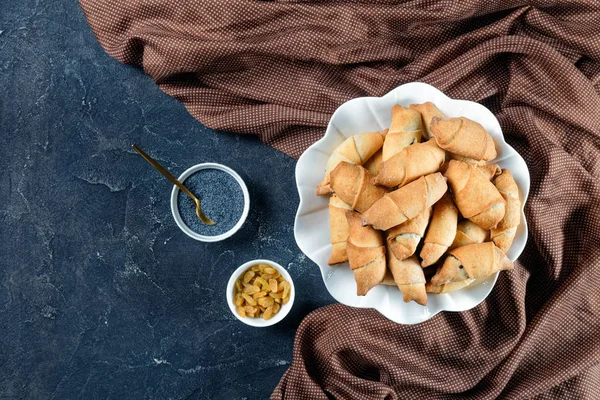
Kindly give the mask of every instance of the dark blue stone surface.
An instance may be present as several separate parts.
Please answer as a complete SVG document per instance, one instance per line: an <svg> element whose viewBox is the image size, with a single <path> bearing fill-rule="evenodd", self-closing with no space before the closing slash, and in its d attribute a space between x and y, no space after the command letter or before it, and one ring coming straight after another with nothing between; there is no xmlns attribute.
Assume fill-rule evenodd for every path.
<svg viewBox="0 0 600 400"><path fill-rule="evenodd" d="M106 55L96 41L76 1L0 0L0 229L0 399L181 399L247 399L267 398L290 363L295 329L309 311L333 301L324 287L317 267L300 252L293 239L293 222L298 200L294 179L294 160L250 137L218 133L202 126L175 100L162 93L142 71L122 65ZM190 166L203 161L221 162L233 168L245 179L253 204L246 225L232 238L217 244L204 244L188 238L176 226L168 209L171 185L130 148L135 142L177 176ZM285 320L272 328L251 328L235 320L225 301L225 285L234 268L253 258L270 258L289 268L298 292L293 310Z"/></svg>

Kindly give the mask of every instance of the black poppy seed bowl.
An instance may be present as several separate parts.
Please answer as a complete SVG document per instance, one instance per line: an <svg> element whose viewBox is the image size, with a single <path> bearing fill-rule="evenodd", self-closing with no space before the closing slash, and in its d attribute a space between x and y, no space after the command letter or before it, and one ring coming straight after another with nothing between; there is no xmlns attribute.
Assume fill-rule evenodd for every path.
<svg viewBox="0 0 600 400"><path fill-rule="evenodd" d="M224 165L216 163L202 163L193 166L186 170L178 179L200 199L202 208L205 214L216 223L212 226L205 225L197 218L193 201L180 190L177 186L173 186L170 202L172 214L178 227L187 235L196 240L204 242L218 242L230 237L238 231L244 223L248 215L250 206L249 192L243 179L232 169Z"/></svg>

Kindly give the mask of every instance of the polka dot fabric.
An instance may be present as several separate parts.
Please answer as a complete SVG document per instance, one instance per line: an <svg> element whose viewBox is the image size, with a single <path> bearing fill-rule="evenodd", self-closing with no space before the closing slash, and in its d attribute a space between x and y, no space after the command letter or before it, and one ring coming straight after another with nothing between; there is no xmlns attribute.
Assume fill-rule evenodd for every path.
<svg viewBox="0 0 600 400"><path fill-rule="evenodd" d="M411 81L424 81L439 88L452 97L482 102L497 115L508 141L525 159L531 172L531 193L526 208L531 237L513 272L501 274L496 286L484 303L465 313L443 313L417 326L400 326L373 311L332 304L308 315L297 330L293 362L272 395L272 399L490 399L494 398L597 399L600 387L600 3L596 1L540 1L536 2L475 0L457 1L349 1L80 0L88 21L106 52L122 62L142 67L166 93L180 100L199 121L215 129L259 135L260 139L295 158L323 134L330 115L342 102L358 96L380 96L399 85Z"/></svg>

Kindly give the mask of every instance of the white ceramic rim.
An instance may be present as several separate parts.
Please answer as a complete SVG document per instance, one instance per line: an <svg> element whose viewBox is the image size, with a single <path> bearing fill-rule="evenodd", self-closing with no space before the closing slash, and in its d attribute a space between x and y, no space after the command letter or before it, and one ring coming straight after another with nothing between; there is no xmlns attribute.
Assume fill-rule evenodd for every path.
<svg viewBox="0 0 600 400"><path fill-rule="evenodd" d="M270 260L262 259L257 259L246 262L235 270L228 281L226 294L227 302L232 313L238 320L248 325L256 327L264 327L271 326L279 322L288 314L291 309L295 299L295 289L293 281L287 270L280 265ZM283 277L290 283L290 299L287 304L281 305L280 311L272 318L268 320L257 318L241 317L237 312L233 296L235 281L250 267L257 264L267 264L278 270Z"/></svg>
<svg viewBox="0 0 600 400"><path fill-rule="evenodd" d="M232 169L224 165L216 163L200 163L189 168L180 175L179 181L183 183L190 175L200 170L207 169L216 169L226 172L234 178L240 186L242 190L244 198L244 208L241 216L237 223L228 231L219 235L212 236L202 235L195 232L186 225L180 215L177 203L178 194L180 190L177 186L173 185L171 196L171 209L173 217L178 227L188 236L196 240L204 242L218 242L230 237L240 229L244 223L249 213L250 203L249 193L246 185L242 178Z"/></svg>
<svg viewBox="0 0 600 400"><path fill-rule="evenodd" d="M430 311L429 306L425 307L418 306L422 311L420 315L412 315L408 317L397 313L390 314L387 308L387 300L380 306L374 303L366 297L359 297L351 304L342 300L331 291L328 281L332 274L326 270L314 257L320 256L326 247L310 252L306 247L304 241L299 240L298 220L305 212L305 204L306 200L303 195L306 185L299 180L301 163L305 159L310 159L309 150L319 153L326 154L320 147L324 143L341 134L340 128L333 124L336 115L352 103L363 103L373 112L370 102L379 102L393 98L396 104L401 104L398 98L403 91L417 93L426 91L435 94L431 97L421 101L431 101L438 105L437 101L444 99L448 106L463 108L467 106L491 117L487 122L492 124L494 132L490 132L499 143L501 149L509 155L513 153L517 163L521 163L527 176L525 187L519 185L519 193L521 200L521 225L518 229L523 230L523 239L521 245L517 246L513 245L507 254L511 260L515 261L524 249L527 241L528 232L527 221L524 211L530 188L530 180L528 168L521 156L506 142L499 123L494 114L484 106L478 103L466 100L452 99L435 87L421 82L411 82L399 86L381 97L361 97L353 99L339 106L330 118L326 131L322 138L309 147L301 156L297 163L295 172L297 189L300 197L294 225L294 234L298 247L319 267L323 281L330 294L337 302L359 308L374 308L387 318L397 323L408 325L421 323L431 318L442 311L448 311L459 312L471 309L483 302L495 285L499 273L479 279L468 287L453 293L433 296L445 297L444 304L440 309ZM453 296L459 292L469 292L481 288L485 291L485 295L467 305L456 301ZM314 186L311 186L307 196L314 196ZM505 157L500 155L494 162Z"/></svg>

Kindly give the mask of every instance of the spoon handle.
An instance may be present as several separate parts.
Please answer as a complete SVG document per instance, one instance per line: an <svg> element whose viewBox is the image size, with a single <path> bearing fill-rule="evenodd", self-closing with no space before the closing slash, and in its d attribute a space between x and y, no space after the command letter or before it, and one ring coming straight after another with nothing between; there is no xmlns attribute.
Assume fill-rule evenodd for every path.
<svg viewBox="0 0 600 400"><path fill-rule="evenodd" d="M184 186L181 182L157 162L138 147L134 143L132 146L134 150L138 152L141 156L170 181L175 185L181 189L181 190L195 201L198 199L190 192L188 188Z"/></svg>

